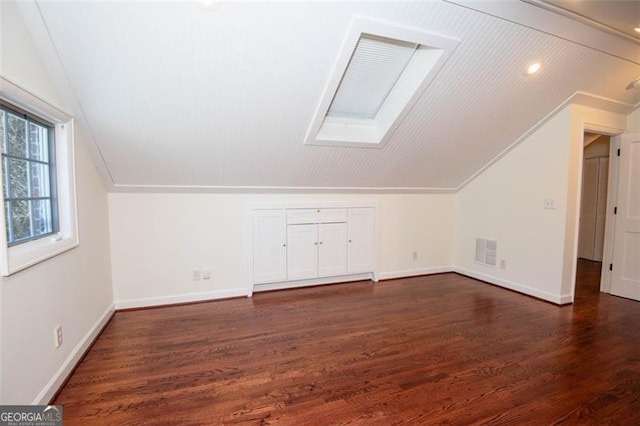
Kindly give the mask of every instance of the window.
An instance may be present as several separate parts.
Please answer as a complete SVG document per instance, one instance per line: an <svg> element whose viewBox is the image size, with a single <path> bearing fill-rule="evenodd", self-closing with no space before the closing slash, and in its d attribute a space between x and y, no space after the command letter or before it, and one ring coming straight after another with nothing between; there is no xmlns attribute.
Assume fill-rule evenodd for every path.
<svg viewBox="0 0 640 426"><path fill-rule="evenodd" d="M5 103L0 103L0 135L2 139L2 176L7 244L10 246L51 235L58 232L55 162L55 137L53 125Z"/></svg>
<svg viewBox="0 0 640 426"><path fill-rule="evenodd" d="M387 23L358 17L354 22L340 52L305 139L305 144L316 145L379 148L383 146L455 49L459 40L412 28L395 26Z"/></svg>
<svg viewBox="0 0 640 426"><path fill-rule="evenodd" d="M0 210L0 273L7 276L69 250L78 245L73 137L74 122L69 115L0 76L0 141L2 154L0 164L3 181L3 195Z"/></svg>
<svg viewBox="0 0 640 426"><path fill-rule="evenodd" d="M382 106L411 60L419 46L414 43L367 35L362 35L359 40L329 109L327 113L327 117L364 119L375 119Z"/></svg>

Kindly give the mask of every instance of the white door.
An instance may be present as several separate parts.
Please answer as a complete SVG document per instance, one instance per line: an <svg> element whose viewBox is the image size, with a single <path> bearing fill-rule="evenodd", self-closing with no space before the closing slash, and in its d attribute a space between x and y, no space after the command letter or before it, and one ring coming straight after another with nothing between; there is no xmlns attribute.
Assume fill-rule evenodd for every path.
<svg viewBox="0 0 640 426"><path fill-rule="evenodd" d="M287 279L286 256L286 215L284 210L255 210L253 213L253 261L254 283L261 283L283 281Z"/></svg>
<svg viewBox="0 0 640 426"><path fill-rule="evenodd" d="M318 259L318 276L322 277L329 276L344 275L347 271L347 223L328 223L318 225L318 242L319 246Z"/></svg>
<svg viewBox="0 0 640 426"><path fill-rule="evenodd" d="M347 268L349 273L355 273L372 272L374 269L374 208L350 208L348 211L348 245L347 252L348 266Z"/></svg>
<svg viewBox="0 0 640 426"><path fill-rule="evenodd" d="M620 144L621 150L619 172L617 206L617 213L615 222L613 261L613 270L610 290L612 294L640 301L640 134L621 135Z"/></svg>
<svg viewBox="0 0 640 426"><path fill-rule="evenodd" d="M300 224L296 225L287 225L287 275L289 280L316 278L318 274L318 225L314 224Z"/></svg>

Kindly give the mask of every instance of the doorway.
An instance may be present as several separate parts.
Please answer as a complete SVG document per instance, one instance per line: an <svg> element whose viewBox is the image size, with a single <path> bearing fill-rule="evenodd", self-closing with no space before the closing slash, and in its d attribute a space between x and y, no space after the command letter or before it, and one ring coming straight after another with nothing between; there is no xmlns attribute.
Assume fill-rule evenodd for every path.
<svg viewBox="0 0 640 426"><path fill-rule="evenodd" d="M608 191L609 165L611 138L607 135L585 132L584 137L582 179L578 244L578 253L575 295L597 295L600 290L600 280L604 249Z"/></svg>

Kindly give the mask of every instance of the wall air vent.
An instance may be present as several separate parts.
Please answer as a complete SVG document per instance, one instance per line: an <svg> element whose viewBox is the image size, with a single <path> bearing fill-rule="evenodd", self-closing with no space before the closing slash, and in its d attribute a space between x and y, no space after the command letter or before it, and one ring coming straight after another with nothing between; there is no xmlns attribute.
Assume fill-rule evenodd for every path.
<svg viewBox="0 0 640 426"><path fill-rule="evenodd" d="M381 22L359 18L354 21L337 60L305 139L305 144L318 145L378 148L384 144L437 73L459 42L455 39L410 28L400 27Z"/></svg>
<svg viewBox="0 0 640 426"><path fill-rule="evenodd" d="M475 259L476 263L484 264L490 266L497 266L497 241L495 240L476 238L476 244Z"/></svg>

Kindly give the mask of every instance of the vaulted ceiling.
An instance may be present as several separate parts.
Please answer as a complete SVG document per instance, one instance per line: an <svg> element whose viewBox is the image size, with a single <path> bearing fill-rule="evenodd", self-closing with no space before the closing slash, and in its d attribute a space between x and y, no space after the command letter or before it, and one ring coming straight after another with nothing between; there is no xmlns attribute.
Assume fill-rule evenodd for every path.
<svg viewBox="0 0 640 426"><path fill-rule="evenodd" d="M575 93L584 92L630 109L640 102L640 90L625 90L628 83L640 76L640 45L637 40L601 33L576 21L580 31L567 34L567 25L555 32L547 26L553 21L570 19L517 0L507 6L541 14L537 21L513 18L513 11L503 14L477 7L482 2L284 3L163 2L40 2L36 5L47 32L34 33L34 38L48 37L64 74L104 162L114 189L168 187L270 187L455 189ZM304 139L353 17L368 17L456 38L461 42L383 148L374 149L304 145ZM543 63L540 73L526 77L524 70L532 60Z"/></svg>

